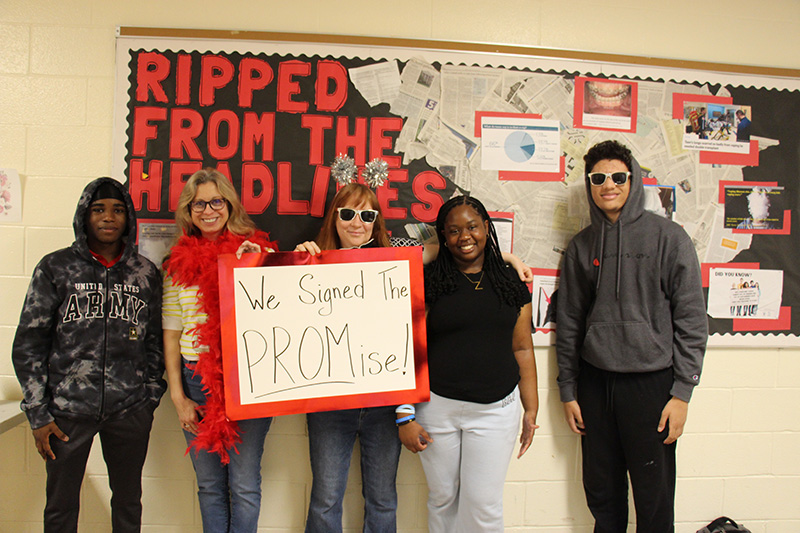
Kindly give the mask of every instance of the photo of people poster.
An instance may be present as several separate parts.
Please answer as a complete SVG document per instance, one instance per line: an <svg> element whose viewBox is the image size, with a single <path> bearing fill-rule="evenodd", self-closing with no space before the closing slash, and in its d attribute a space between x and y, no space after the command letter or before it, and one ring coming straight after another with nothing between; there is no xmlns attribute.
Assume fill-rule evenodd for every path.
<svg viewBox="0 0 800 533"><path fill-rule="evenodd" d="M725 228L744 230L777 230L784 227L784 187L733 185L727 185L725 189Z"/></svg>

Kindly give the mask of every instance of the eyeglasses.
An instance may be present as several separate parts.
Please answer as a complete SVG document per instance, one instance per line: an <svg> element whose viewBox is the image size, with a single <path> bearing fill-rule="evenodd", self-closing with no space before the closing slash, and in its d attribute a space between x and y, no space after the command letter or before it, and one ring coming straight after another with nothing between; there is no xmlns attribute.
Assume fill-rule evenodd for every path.
<svg viewBox="0 0 800 533"><path fill-rule="evenodd" d="M588 174L589 180L593 186L602 186L610 177L615 185L624 185L627 181L631 174L629 171L623 172L620 171L611 173L595 172Z"/></svg>
<svg viewBox="0 0 800 533"><path fill-rule="evenodd" d="M209 201L200 200L192 202L190 206L191 211L198 213L204 212L207 205L211 207L215 211L221 211L226 204L226 201L222 198L215 198Z"/></svg>
<svg viewBox="0 0 800 533"><path fill-rule="evenodd" d="M374 223L378 214L378 210L370 209L361 210L349 208L344 208L340 207L338 210L338 216L341 221L348 222L354 219L357 214L362 222L366 224Z"/></svg>

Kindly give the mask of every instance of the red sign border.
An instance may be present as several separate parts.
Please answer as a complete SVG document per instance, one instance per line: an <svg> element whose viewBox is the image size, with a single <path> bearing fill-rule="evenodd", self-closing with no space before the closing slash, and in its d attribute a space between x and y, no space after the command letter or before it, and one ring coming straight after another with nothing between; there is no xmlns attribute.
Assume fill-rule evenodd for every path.
<svg viewBox="0 0 800 533"><path fill-rule="evenodd" d="M285 252L253 254L246 254L239 260L232 254L219 255L218 268L220 292L220 322L222 341L223 372L226 412L229 418L237 420L291 414L414 403L428 401L430 396L427 359L427 345L422 258L422 247L377 248L353 250L332 250L313 256L304 252ZM269 266L330 264L404 260L409 262L415 379L416 388L411 389L298 400L276 401L242 405L239 400L238 358L236 346L236 331L233 268Z"/></svg>

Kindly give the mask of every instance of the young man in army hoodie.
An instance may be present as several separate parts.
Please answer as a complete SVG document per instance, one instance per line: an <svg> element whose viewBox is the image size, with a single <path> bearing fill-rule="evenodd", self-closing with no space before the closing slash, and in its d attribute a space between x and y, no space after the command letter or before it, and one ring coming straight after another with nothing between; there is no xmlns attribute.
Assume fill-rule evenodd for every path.
<svg viewBox="0 0 800 533"><path fill-rule="evenodd" d="M81 484L93 438L99 433L111 491L112 528L115 533L141 530L141 477L154 411L166 387L161 339L161 278L156 266L138 254L135 243L137 227L133 205L125 187L109 177L92 181L81 195L74 218L75 243L44 257L34 270L12 347L12 358L24 397L21 405L30 423L38 452L46 462L47 480L44 531L61 533L77 531Z"/></svg>
<svg viewBox="0 0 800 533"><path fill-rule="evenodd" d="M644 192L640 167L627 148L616 141L606 141L592 147L585 156L586 184L592 223L573 238L568 247L562 267L557 306L557 337L558 383L567 421L572 431L582 435L583 481L588 505L594 517L596 533L625 533L628 519L628 474L631 478L638 533L674 532L675 442L682 433L692 392L698 383L707 339L707 322L698 261L691 240L679 224L644 210Z"/></svg>

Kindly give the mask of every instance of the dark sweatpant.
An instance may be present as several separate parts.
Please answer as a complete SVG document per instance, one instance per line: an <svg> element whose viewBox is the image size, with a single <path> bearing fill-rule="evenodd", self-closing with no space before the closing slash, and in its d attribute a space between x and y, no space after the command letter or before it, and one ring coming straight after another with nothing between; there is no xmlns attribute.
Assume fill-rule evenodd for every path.
<svg viewBox="0 0 800 533"><path fill-rule="evenodd" d="M676 444L662 444L668 433L668 428L659 434L657 428L663 408L669 400L673 379L673 369L644 373L616 373L604 371L583 362L578 379L578 399L587 433L582 438L583 466L583 480L588 505L595 519L595 533L625 533L628 519L628 472L632 486L638 533L674 533L675 456Z"/></svg>
<svg viewBox="0 0 800 533"><path fill-rule="evenodd" d="M46 461L47 479L47 501L44 513L44 533L76 532L80 503L80 489L84 476L86 464L94 436L99 433L104 459L107 466L110 487L112 491L111 508L112 528L115 533L138 532L141 528L141 474L146 455L153 416L152 407L148 404L119 418L99 422L89 419L56 418L56 424L70 439L65 443L51 435L50 443L56 459Z"/></svg>

